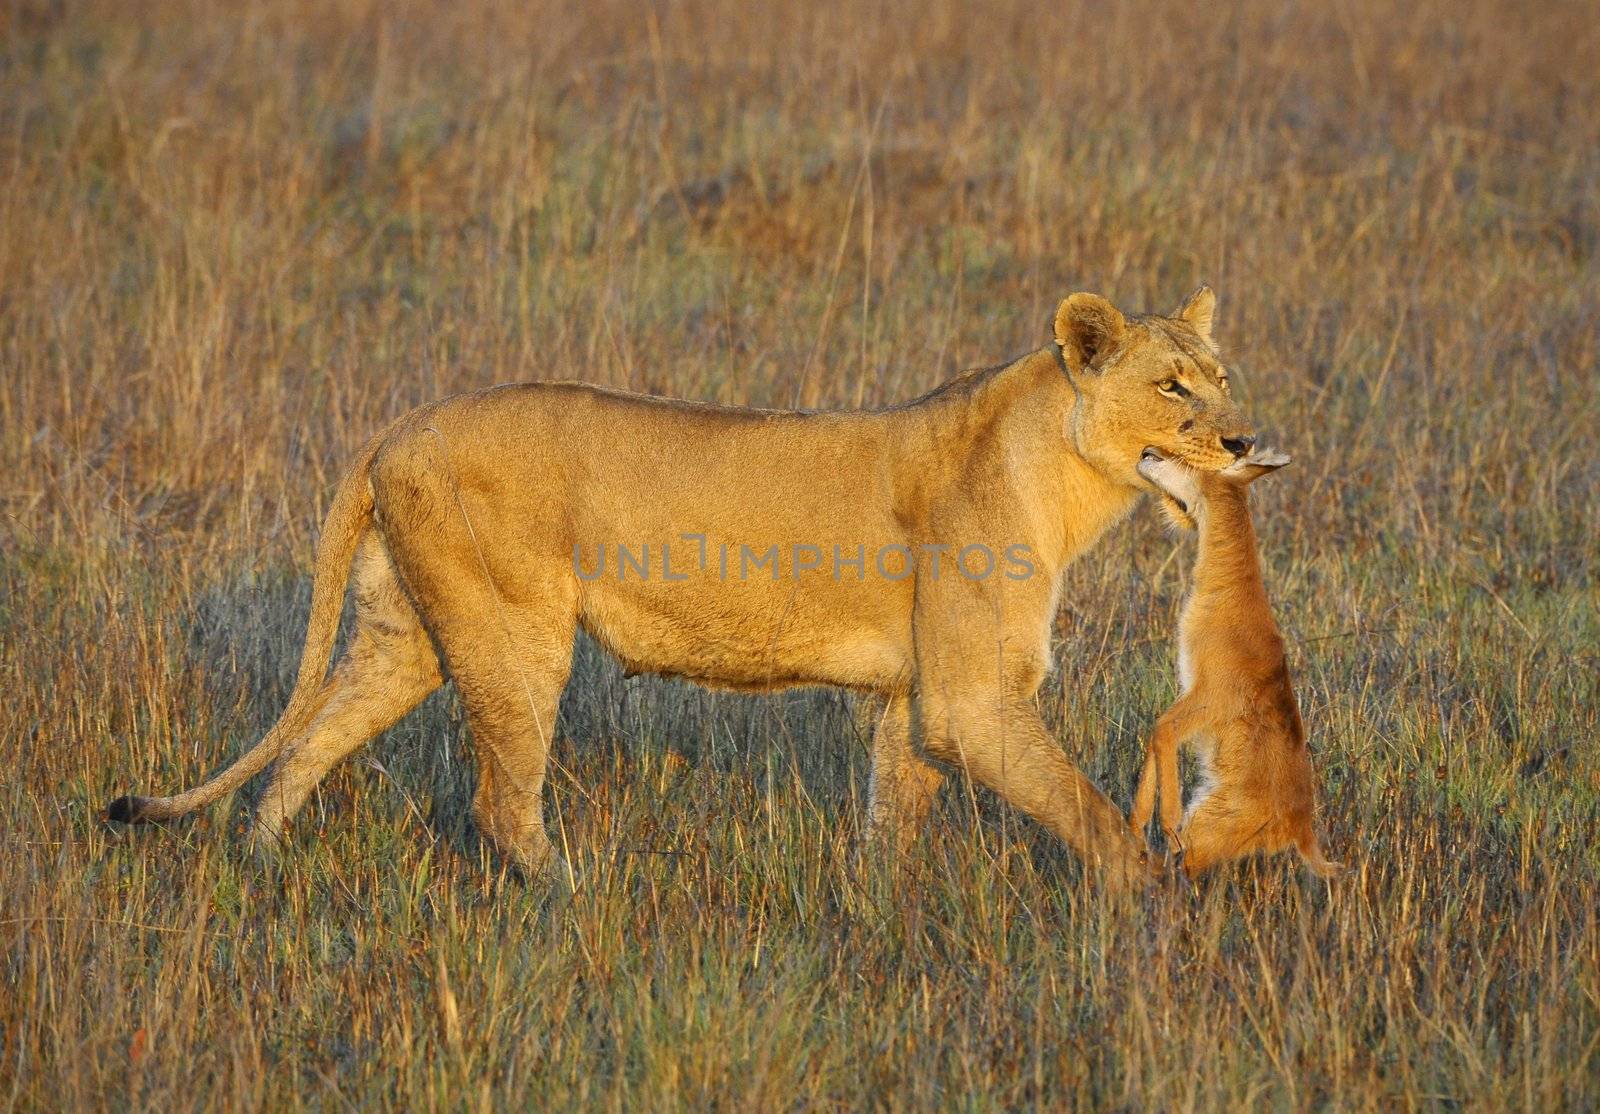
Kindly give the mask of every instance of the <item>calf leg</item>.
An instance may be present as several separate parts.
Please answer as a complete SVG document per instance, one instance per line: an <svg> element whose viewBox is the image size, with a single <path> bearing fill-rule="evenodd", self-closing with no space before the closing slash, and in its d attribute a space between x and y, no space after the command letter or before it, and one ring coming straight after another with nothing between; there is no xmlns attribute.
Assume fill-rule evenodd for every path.
<svg viewBox="0 0 1600 1114"><path fill-rule="evenodd" d="M1182 698L1158 720L1147 748L1143 770L1135 793L1130 822L1131 829L1142 836L1151 818L1159 788L1161 824L1170 844L1175 846L1182 817L1181 783L1178 774L1178 751L1194 727L1191 708L1186 698Z"/></svg>

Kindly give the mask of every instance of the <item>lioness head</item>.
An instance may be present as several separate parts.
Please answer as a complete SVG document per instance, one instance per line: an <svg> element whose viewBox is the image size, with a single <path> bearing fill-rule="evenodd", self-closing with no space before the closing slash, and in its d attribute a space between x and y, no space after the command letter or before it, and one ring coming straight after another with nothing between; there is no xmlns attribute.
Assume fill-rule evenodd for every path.
<svg viewBox="0 0 1600 1114"><path fill-rule="evenodd" d="M1158 494L1175 520L1192 526L1188 513L1139 471L1139 463L1147 448L1198 471L1217 472L1247 455L1255 443L1255 432L1231 396L1227 371L1219 361L1210 330L1217 298L1209 287L1202 286L1170 317L1155 315L1125 316L1102 296L1076 292L1062 302L1054 321L1055 340L1078 398L1069 429L1079 453L1108 478Z"/></svg>

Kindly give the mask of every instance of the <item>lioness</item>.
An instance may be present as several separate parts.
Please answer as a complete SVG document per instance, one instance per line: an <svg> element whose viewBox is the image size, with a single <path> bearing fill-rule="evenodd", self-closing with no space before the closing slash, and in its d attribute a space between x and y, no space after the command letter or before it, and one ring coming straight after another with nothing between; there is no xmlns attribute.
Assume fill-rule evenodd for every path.
<svg viewBox="0 0 1600 1114"><path fill-rule="evenodd" d="M1050 662L1048 641L1063 569L1153 488L1136 467L1150 444L1200 470L1219 470L1250 450L1254 435L1232 398L1210 334L1215 296L1203 286L1172 316L1125 316L1099 295L1074 293L1057 310L1053 344L998 367L970 372L911 402L874 412L788 412L699 405L564 382L505 386L448 398L405 414L362 447L332 500L318 550L308 631L295 689L280 720L254 748L202 786L171 798L122 797L107 807L110 820L167 820L212 803L278 758L256 813L255 834L273 840L330 768L401 717L450 676L464 703L476 750L475 821L510 862L533 871L558 865L540 815L547 750L580 625L631 669L749 690L828 684L878 695L885 703L872 743L868 828L893 849L912 839L947 769L960 768L1050 829L1123 885L1148 873L1143 849L1111 802L1070 762L1042 723L1032 700ZM348 577L353 582L358 616L347 654L326 677Z"/></svg>

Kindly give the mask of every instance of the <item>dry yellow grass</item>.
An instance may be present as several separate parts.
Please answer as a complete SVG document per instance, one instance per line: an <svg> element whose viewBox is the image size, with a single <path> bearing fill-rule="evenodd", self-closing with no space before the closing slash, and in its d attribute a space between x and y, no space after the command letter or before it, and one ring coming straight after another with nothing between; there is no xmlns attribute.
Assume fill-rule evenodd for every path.
<svg viewBox="0 0 1600 1114"><path fill-rule="evenodd" d="M0 783L0 1105L19 1107L958 1106L1582 1108L1600 1102L1599 383L1600 29L1581 0L1190 4L629 4L20 2L0 9ZM855 871L864 753L842 697L740 700L621 676L585 646L564 711L548 813L586 887L563 908L483 871L468 826L463 729L451 697L437 698L323 786L276 878L256 869L232 834L243 802L166 831L107 833L95 810L125 787L193 784L275 718L298 650L313 532L337 469L370 430L417 401L498 381L556 376L759 404L881 404L1041 342L1059 296L1078 288L1159 310L1204 279L1223 294L1220 330L1252 414L1297 463L1261 493L1261 540L1326 793L1327 848L1353 870L1330 891L1274 860L1120 912L1089 898L1073 859L992 801L953 793L906 882ZM1048 712L1064 744L1126 805L1145 729L1171 697L1171 616L1186 559L1146 512L1073 570Z"/></svg>

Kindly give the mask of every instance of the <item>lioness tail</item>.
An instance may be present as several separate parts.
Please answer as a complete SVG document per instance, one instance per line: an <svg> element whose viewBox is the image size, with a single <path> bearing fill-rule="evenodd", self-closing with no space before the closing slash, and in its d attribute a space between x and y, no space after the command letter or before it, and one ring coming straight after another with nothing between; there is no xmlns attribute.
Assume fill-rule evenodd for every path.
<svg viewBox="0 0 1600 1114"><path fill-rule="evenodd" d="M324 680L336 638L349 571L359 539L371 516L373 505L369 481L370 466L384 435L380 434L367 443L341 481L325 519L315 564L311 609L298 676L287 706L274 727L251 749L224 770L196 788L171 797L122 796L106 807L107 819L128 824L172 819L213 803L265 768L306 726L316 709L316 697Z"/></svg>

